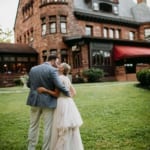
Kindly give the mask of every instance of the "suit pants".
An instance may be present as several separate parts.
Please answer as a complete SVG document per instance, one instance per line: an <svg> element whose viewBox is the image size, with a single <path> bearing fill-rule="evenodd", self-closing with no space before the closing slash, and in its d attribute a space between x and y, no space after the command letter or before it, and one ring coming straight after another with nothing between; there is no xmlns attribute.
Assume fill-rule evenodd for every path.
<svg viewBox="0 0 150 150"><path fill-rule="evenodd" d="M43 143L42 150L49 150L50 141L51 137L51 132L53 117L53 113L54 109L46 108L35 107L31 107L30 118L30 124L28 136L28 150L35 150L36 148L37 142L38 144L39 130L40 118L43 117L44 128Z"/></svg>

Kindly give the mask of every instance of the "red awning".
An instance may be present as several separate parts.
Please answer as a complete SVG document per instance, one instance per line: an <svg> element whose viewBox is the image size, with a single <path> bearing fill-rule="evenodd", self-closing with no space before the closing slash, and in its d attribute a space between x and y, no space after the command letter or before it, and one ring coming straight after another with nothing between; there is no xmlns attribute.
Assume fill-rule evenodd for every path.
<svg viewBox="0 0 150 150"><path fill-rule="evenodd" d="M114 46L114 60L118 60L126 58L141 57L146 56L150 56L150 48L135 47L129 46Z"/></svg>

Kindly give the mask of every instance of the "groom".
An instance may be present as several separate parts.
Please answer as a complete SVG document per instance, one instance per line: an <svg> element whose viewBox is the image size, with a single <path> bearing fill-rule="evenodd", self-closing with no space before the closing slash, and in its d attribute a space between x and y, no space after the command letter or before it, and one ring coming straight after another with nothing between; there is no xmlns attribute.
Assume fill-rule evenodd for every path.
<svg viewBox="0 0 150 150"><path fill-rule="evenodd" d="M30 120L30 124L28 136L28 150L35 150L38 142L39 123L41 115L43 117L44 129L44 133L42 150L48 150L49 148L50 141L51 135L51 130L53 118L53 114L54 108L55 108L57 103L56 98L52 96L45 93L41 94L37 93L37 88L42 86L51 90L53 90L57 88L66 95L69 96L69 92L63 85L59 79L57 70L54 66L56 65L56 61L57 57L55 56L49 56L48 61L40 65L31 68L30 72L29 73L29 79L27 84L30 89L29 95L27 101L27 105L31 105Z"/></svg>

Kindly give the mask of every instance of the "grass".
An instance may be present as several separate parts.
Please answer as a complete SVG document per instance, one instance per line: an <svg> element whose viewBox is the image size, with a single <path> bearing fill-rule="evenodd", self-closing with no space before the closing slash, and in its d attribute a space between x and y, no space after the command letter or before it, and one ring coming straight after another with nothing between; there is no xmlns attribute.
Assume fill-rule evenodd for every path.
<svg viewBox="0 0 150 150"><path fill-rule="evenodd" d="M81 113L84 123L80 129L83 142L85 150L150 150L150 91L146 89L139 88L135 82L127 82L121 83L114 82L110 83L104 83L82 84L74 84L78 94L75 98L76 103ZM27 96L29 91L20 87L14 87L12 88L1 88L0 91L0 150L27 150L27 135L29 123L29 112L30 108L25 105ZM39 145L38 143L37 149L40 150L42 142L42 134L40 134ZM42 130L42 124L41 127Z"/></svg>

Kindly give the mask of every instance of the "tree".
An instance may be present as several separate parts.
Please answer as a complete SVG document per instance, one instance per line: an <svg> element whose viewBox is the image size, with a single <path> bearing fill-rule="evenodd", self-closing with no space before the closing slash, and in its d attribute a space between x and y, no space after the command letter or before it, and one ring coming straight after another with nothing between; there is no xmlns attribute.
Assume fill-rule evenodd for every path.
<svg viewBox="0 0 150 150"><path fill-rule="evenodd" d="M11 30L7 29L6 30L5 32L0 26L0 42L5 43L11 43L13 38L13 32Z"/></svg>

